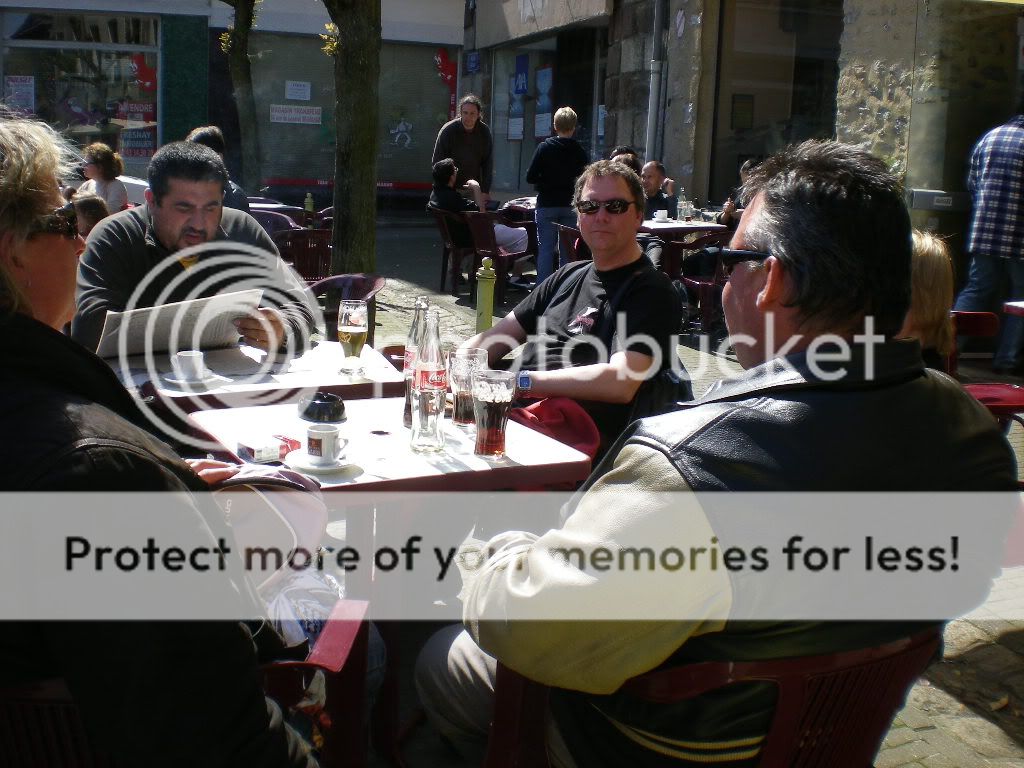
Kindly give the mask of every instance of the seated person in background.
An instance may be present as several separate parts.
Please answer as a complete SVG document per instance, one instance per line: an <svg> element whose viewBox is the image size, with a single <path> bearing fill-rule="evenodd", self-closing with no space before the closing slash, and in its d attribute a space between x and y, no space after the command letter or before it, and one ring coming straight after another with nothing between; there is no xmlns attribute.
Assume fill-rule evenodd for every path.
<svg viewBox="0 0 1024 768"><path fill-rule="evenodd" d="M717 223L727 226L731 231L736 229L743 212L742 208L737 208L736 202L739 198L739 191L734 189L724 203L722 212L720 212L716 218ZM741 166L739 173L741 185L746 183L747 179L757 164L753 159L747 159Z"/></svg>
<svg viewBox="0 0 1024 768"><path fill-rule="evenodd" d="M643 190L637 176L620 162L600 161L587 167L576 183L573 201L581 235L593 254L593 262L575 262L559 269L495 326L473 337L462 346L486 348L491 366L520 344L527 343L515 365L520 369L519 394L531 398L562 396L584 401L602 436L602 445L615 438L626 425L631 405L642 383L677 360L674 335L681 322L681 304L667 276L657 271L642 253L635 237L643 216Z"/></svg>
<svg viewBox="0 0 1024 768"><path fill-rule="evenodd" d="M634 422L565 510L564 524L541 535L504 531L480 548L492 555L467 586L463 602L464 623L440 631L427 643L417 662L416 681L421 700L434 726L465 753L482 752L490 725L497 661L550 689L544 716L550 764L562 767L757 765L778 699L773 685L737 683L671 704L642 701L619 689L625 681L653 669L682 667L708 660L743 661L816 655L876 646L936 625L900 620L835 620L801 609L833 603L831 590L803 584L786 611L744 611L774 590L714 567L696 573L652 566L641 578L635 567L584 567L564 552L613 552L642 547L686 549L728 531L724 513L716 518L687 496L692 491L1001 492L1012 505L1017 483L1013 452L987 410L946 377L924 369L917 342L894 340L911 294L910 220L899 183L882 161L855 147L831 142L804 142L765 161L752 176L751 199L734 238L723 302L736 353L746 373L718 382L699 400L676 412ZM977 599L988 591L1003 545L995 525L964 581ZM926 587L902 581L900 590L873 598L897 609L921 602ZM983 515L971 516L964 525L979 525Z"/></svg>
<svg viewBox="0 0 1024 768"><path fill-rule="evenodd" d="M912 293L910 307L898 336L902 338L917 339L922 347L922 356L927 367L943 371L947 370L947 359L954 349L953 322L950 313L953 302L953 270L947 246L943 240L931 233L914 229L913 236L911 283Z"/></svg>
<svg viewBox="0 0 1024 768"><path fill-rule="evenodd" d="M655 218L655 212L659 210L666 210L669 218L677 218L677 202L675 198L670 196L663 191L663 185L666 179L666 171L664 165L658 161L650 161L643 166L640 176L646 198L644 218L649 220Z"/></svg>
<svg viewBox="0 0 1024 768"><path fill-rule="evenodd" d="M620 145L612 149L608 155L609 159L616 162L621 162L634 171L639 178L642 171L642 166L638 154L630 147L624 145Z"/></svg>
<svg viewBox="0 0 1024 768"><path fill-rule="evenodd" d="M111 214L104 200L98 196L77 194L71 199L77 219L77 229L80 236L86 239L94 227L103 219Z"/></svg>
<svg viewBox="0 0 1024 768"><path fill-rule="evenodd" d="M186 140L206 146L216 152L224 161L225 151L225 142L223 133L218 126L212 125L193 129L187 136ZM229 176L224 192L223 206L249 212L250 210L248 200L245 190L232 180Z"/></svg>
<svg viewBox="0 0 1024 768"><path fill-rule="evenodd" d="M5 339L5 360L0 369L0 420L17 440L5 441L0 451L0 490L7 492L62 492L76 513L98 492L159 492L166 533L193 532L211 548L232 535L202 480L160 440L108 365L59 331L75 312L75 269L85 244L62 209L57 179L77 161L72 148L45 123L6 116L0 123L0 326ZM177 766L198 764L260 768L315 768L316 762L300 738L286 725L278 706L263 696L253 634L239 621L139 621L126 622L94 621L19 621L0 624L0 688L61 676L65 680L91 742L118 765ZM230 561L223 580L204 581L210 599L239 597L258 612L257 601L242 573ZM140 602L151 596L135 587Z"/></svg>
<svg viewBox="0 0 1024 768"><path fill-rule="evenodd" d="M473 179L466 181L466 187L473 196L474 201L468 200L454 189L458 170L453 159L444 157L432 166L433 185L427 207L456 213L467 212L476 212L484 210L485 201L479 183ZM494 223L496 244L510 254L526 250L528 242L528 232L523 228L513 228L500 223ZM458 222L461 226L455 227L451 234L456 244L472 245L472 239L469 232L468 225Z"/></svg>
<svg viewBox="0 0 1024 768"><path fill-rule="evenodd" d="M105 218L91 233L78 272L77 314L72 325L72 337L90 350L97 349L106 311L123 311L136 288L146 279L150 280L136 307L151 307L174 280L183 276L162 303L207 297L250 288L264 288L264 307L251 317L241 318L235 322L246 343L275 351L291 337L300 346L315 323L306 305L306 289L281 259L274 243L260 224L245 212L222 208L227 172L219 155L201 144L177 141L160 148L149 164L146 204ZM223 258L228 276L223 280L210 280L210 270L196 269L192 279L186 273L204 259ZM266 251L266 260L259 260L253 253L231 250L234 242ZM172 254L201 245L206 246L176 260L168 259Z"/></svg>
<svg viewBox="0 0 1024 768"><path fill-rule="evenodd" d="M119 154L103 143L97 142L88 146L85 151L85 161L83 172L87 180L78 189L79 194L94 194L103 198L109 210L116 213L128 207L128 195L126 186L117 177L124 173L124 164Z"/></svg>

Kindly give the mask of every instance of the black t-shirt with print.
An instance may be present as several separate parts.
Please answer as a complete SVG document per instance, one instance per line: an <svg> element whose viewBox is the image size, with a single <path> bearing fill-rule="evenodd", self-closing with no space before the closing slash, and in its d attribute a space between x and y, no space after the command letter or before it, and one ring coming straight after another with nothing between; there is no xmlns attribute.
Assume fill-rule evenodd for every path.
<svg viewBox="0 0 1024 768"><path fill-rule="evenodd" d="M666 369L676 354L675 335L681 324L681 303L667 276L654 268L644 256L630 264L608 271L595 270L591 261L581 267L578 261L561 268L539 286L512 311L529 338L517 365L526 370L553 370L604 362L617 351L635 351L655 357L652 345L660 352L661 367ZM588 408L603 434L614 435L624 427L630 406L587 402ZM638 270L637 276L618 300L617 313L622 321L609 317L609 304L621 286ZM532 338L544 332L544 339ZM605 342L597 336L603 332Z"/></svg>

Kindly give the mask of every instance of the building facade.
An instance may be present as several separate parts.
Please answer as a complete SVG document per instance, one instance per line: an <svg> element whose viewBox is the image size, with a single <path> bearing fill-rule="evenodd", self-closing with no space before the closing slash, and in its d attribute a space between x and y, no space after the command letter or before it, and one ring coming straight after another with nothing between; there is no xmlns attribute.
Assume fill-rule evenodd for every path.
<svg viewBox="0 0 1024 768"><path fill-rule="evenodd" d="M738 183L738 167L747 159L759 159L796 140L833 137L868 147L902 175L912 195L914 223L952 237L954 249L967 224L966 163L972 145L982 133L1018 111L1023 67L1020 3L976 0L613 0L578 4L519 0L467 1L463 83L483 94L498 130L496 155L508 158L497 164L495 186L509 196L533 193L521 175L542 133L539 121L534 135L502 133L507 116L515 113L513 73L524 71L522 55L526 54L525 116L528 128L540 98L539 73L554 82L554 107L583 105L583 140L595 158L610 146L631 145L647 157L661 159L692 199L720 203ZM585 69L597 74L585 85L570 75ZM590 48L578 42L589 34L596 43Z"/></svg>

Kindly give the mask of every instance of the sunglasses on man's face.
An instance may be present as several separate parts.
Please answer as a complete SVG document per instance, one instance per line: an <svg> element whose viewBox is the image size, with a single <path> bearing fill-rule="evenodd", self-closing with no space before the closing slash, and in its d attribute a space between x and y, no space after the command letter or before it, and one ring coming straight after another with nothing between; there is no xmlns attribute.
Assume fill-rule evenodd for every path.
<svg viewBox="0 0 1024 768"><path fill-rule="evenodd" d="M576 210L581 214L588 215L595 213L603 207L611 214L621 214L628 210L629 206L635 204L635 201L620 199L612 199L607 201L587 200L578 200L575 205Z"/></svg>
<svg viewBox="0 0 1024 768"><path fill-rule="evenodd" d="M48 213L39 216L30 224L29 236L45 234L61 235L69 239L74 239L78 237L77 218L73 204L68 203Z"/></svg>
<svg viewBox="0 0 1024 768"><path fill-rule="evenodd" d="M734 268L741 263L753 261L753 262L762 263L770 257L771 253L748 250L724 248L718 248L718 257L721 263L726 276L730 276Z"/></svg>

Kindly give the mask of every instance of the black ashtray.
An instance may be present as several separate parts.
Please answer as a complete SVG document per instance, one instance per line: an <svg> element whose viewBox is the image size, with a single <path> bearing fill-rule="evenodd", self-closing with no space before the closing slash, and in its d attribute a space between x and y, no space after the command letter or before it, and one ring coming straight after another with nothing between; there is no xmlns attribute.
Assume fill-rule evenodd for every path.
<svg viewBox="0 0 1024 768"><path fill-rule="evenodd" d="M337 423L345 421L346 417L344 400L338 395L324 392L317 392L309 397L304 397L299 400L298 407L300 418L309 421L321 423Z"/></svg>

